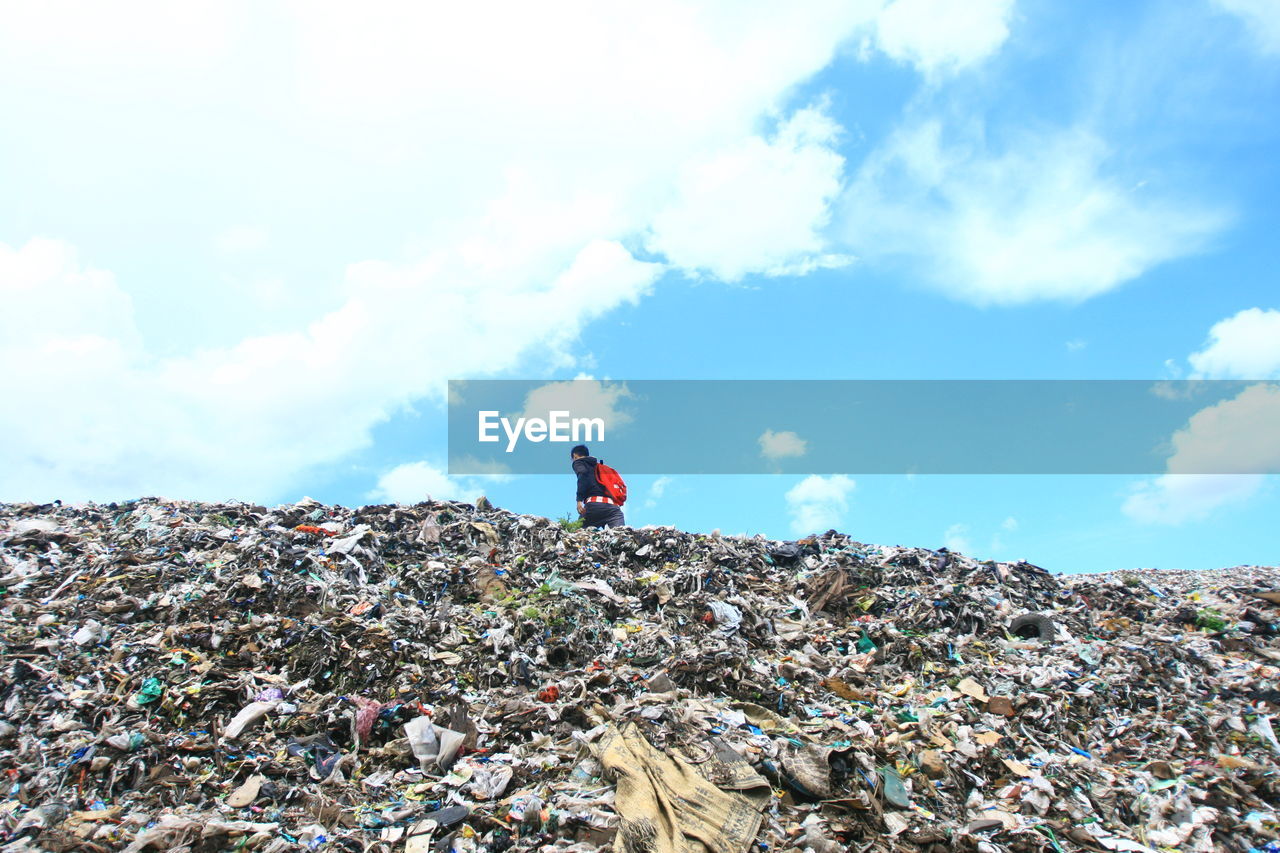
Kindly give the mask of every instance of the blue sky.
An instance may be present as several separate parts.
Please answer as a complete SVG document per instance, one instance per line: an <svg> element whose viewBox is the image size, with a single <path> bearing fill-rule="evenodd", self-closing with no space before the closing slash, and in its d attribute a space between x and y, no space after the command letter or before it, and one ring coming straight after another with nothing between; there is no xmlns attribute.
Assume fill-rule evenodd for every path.
<svg viewBox="0 0 1280 853"><path fill-rule="evenodd" d="M1280 7L1272 0L1053 4L1028 0L649 4L642 12L590 3L438 9L399 3L84 3L0 4L0 348L7 384L0 424L0 500L107 500L143 495L278 502L309 496L341 503L487 495L515 510L558 516L573 509L570 475L490 480L446 474L444 384L450 378L734 379L1280 378L1280 165ZM1189 425L1165 475L1146 477L633 477L629 521L787 537L834 525L867 542L957 547L984 558L1025 558L1058 571L1280 563L1275 477L1179 477L1179 455L1224 442L1221 431L1276 396L1259 396ZM1273 468L1276 441L1227 436Z"/></svg>

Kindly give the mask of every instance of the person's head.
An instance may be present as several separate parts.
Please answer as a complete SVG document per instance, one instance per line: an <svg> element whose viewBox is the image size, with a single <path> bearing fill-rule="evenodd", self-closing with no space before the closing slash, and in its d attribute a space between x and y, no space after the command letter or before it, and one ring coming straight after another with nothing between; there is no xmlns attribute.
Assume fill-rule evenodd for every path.
<svg viewBox="0 0 1280 853"><path fill-rule="evenodd" d="M587 446L581 444L574 446L571 450L571 458L576 459L590 456Z"/></svg>

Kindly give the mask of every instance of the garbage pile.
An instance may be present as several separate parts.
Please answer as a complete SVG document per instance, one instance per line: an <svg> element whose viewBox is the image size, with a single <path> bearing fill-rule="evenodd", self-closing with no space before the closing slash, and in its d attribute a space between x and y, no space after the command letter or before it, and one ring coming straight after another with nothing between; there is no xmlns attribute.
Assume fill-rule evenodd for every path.
<svg viewBox="0 0 1280 853"><path fill-rule="evenodd" d="M980 562L954 552L867 545L833 532L793 542L684 533L668 528L569 531L555 521L451 501L351 509L306 501L279 508L148 499L109 505L0 505L0 773L0 851L603 851L662 853L773 851L1280 851L1280 747L1273 722L1280 703L1280 569L1258 568L1179 574L1143 571L1059 577L1028 563Z"/></svg>

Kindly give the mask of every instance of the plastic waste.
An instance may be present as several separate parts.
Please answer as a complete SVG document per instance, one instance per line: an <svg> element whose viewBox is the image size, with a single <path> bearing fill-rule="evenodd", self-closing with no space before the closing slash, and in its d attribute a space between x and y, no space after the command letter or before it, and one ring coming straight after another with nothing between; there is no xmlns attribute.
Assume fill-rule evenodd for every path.
<svg viewBox="0 0 1280 853"><path fill-rule="evenodd" d="M646 825L673 839L663 814L731 850L899 853L1121 850L1276 851L1275 718L1280 701L1280 570L1252 566L1197 573L1139 570L1057 577L1032 563L978 561L957 552L863 543L833 531L791 542L654 528L568 531L553 521L453 501L347 508L306 500L280 507L145 499L105 505L0 505L0 781L0 849L26 851L297 850L522 853L643 847ZM636 759L663 769L660 780L619 759L616 736L632 731ZM704 822L690 801L728 817Z"/></svg>

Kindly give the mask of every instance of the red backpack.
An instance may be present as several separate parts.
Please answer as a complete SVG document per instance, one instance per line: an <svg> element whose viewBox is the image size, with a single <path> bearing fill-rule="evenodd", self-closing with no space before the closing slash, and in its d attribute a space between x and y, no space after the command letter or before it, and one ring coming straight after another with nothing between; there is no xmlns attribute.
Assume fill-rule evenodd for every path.
<svg viewBox="0 0 1280 853"><path fill-rule="evenodd" d="M619 506L624 505L627 495L627 486L618 472L610 466L605 465L602 461L598 461L596 467L596 474L598 482L603 486L608 496Z"/></svg>

